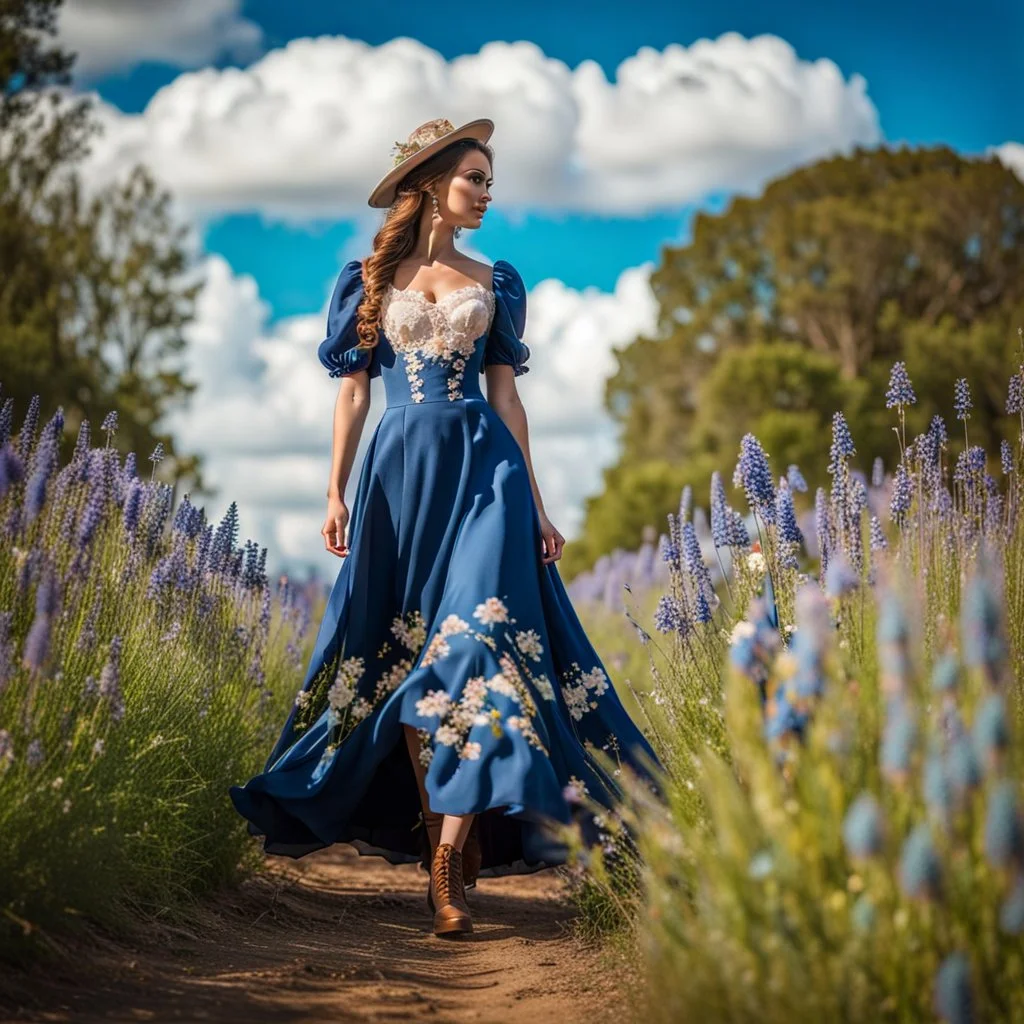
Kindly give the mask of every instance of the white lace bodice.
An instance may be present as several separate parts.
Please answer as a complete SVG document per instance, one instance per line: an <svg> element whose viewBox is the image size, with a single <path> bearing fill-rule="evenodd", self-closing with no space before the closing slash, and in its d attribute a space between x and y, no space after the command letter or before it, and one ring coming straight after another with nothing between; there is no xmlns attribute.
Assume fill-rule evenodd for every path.
<svg viewBox="0 0 1024 1024"><path fill-rule="evenodd" d="M400 290L389 284L385 299L382 320L384 331L394 350L402 356L414 401L423 401L422 382L418 372L423 366L423 359L437 360L449 364L448 399L454 400L462 397L461 385L467 359L472 356L476 342L489 331L495 308L495 293L477 282L454 290L433 303L420 291L412 289Z"/></svg>

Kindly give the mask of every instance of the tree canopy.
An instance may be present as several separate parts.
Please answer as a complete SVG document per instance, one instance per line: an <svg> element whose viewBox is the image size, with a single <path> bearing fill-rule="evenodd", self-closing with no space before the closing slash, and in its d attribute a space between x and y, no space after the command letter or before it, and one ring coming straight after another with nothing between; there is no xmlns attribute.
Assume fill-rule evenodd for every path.
<svg viewBox="0 0 1024 1024"><path fill-rule="evenodd" d="M742 435L750 430L760 437L778 474L795 461L812 487L825 481L831 413L844 410L865 468L877 454L891 467L899 448L884 397L891 365L904 359L919 401L908 410L907 431L923 430L936 412L952 427L953 381L966 376L972 388L971 441L991 449L1005 433L1001 417L1024 309L1024 183L996 158L965 158L949 148L880 148L822 160L771 182L759 197L737 197L722 214L698 214L689 244L665 248L651 283L660 308L658 337L640 337L618 354L618 368L606 384L606 407L621 427L622 447L618 463L607 472L604 491L589 502L583 535L566 553L567 572L578 571L612 548L638 545L645 523L660 525L679 500L674 488L690 482L698 496L706 494L711 468L730 478ZM667 496L644 513L620 487L622 479L660 476ZM950 428L951 442L962 444L963 436Z"/></svg>

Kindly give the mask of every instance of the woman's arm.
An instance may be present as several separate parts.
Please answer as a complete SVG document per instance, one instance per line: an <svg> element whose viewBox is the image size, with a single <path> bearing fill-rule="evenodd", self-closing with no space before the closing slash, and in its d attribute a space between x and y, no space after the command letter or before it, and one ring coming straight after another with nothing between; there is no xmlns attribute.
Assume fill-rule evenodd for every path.
<svg viewBox="0 0 1024 1024"><path fill-rule="evenodd" d="M560 559L565 539L548 519L534 473L529 446L529 434L527 416L516 387L513 367L502 364L491 364L484 369L487 382L487 399L514 436L523 452L532 491L539 515L544 546L544 564Z"/></svg>
<svg viewBox="0 0 1024 1024"><path fill-rule="evenodd" d="M344 540L350 514L343 500L358 445L370 406L370 382L367 370L361 370L341 378L334 411L330 476L327 491L328 507L324 525L321 531L327 550L341 557L348 555L348 547Z"/></svg>

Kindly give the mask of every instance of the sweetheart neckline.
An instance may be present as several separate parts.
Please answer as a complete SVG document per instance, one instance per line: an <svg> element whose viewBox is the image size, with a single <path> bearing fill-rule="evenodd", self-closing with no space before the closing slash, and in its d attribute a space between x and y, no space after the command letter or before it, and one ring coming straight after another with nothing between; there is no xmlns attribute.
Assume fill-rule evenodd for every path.
<svg viewBox="0 0 1024 1024"><path fill-rule="evenodd" d="M393 295L409 295L418 296L425 305L432 306L438 306L445 302L453 296L465 291L477 289L493 299L495 293L493 289L488 289L477 281L469 285L462 286L447 293L438 300L429 300L423 291L409 288L403 289L396 288L393 283L389 283L389 289Z"/></svg>

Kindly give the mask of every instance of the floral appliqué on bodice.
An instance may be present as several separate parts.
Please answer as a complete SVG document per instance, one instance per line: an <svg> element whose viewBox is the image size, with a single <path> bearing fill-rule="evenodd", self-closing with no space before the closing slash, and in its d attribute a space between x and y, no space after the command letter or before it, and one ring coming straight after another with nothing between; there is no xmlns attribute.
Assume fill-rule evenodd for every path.
<svg viewBox="0 0 1024 1024"><path fill-rule="evenodd" d="M427 359L448 363L448 399L452 401L463 397L462 384L467 362L472 355L477 341L489 331L495 308L495 293L477 282L454 290L433 303L420 291L412 289L400 290L389 284L385 300L382 321L383 328L395 351L402 357L414 402L423 402L422 381L419 373Z"/></svg>

